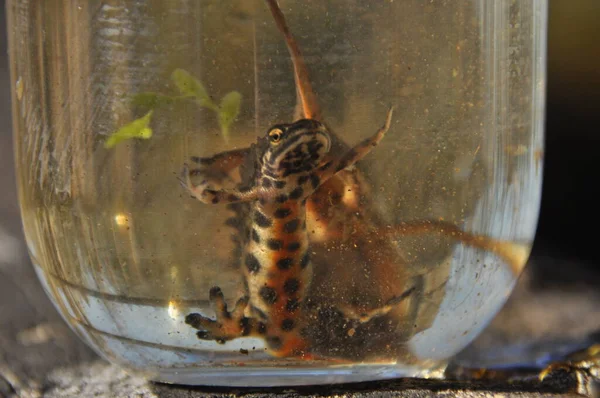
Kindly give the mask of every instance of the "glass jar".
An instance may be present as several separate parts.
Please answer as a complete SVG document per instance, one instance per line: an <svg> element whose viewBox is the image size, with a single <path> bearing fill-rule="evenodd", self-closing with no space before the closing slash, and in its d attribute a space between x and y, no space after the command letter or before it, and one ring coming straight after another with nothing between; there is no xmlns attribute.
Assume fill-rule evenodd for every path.
<svg viewBox="0 0 600 398"><path fill-rule="evenodd" d="M106 359L159 381L212 385L291 385L357 381L401 376L440 377L448 360L477 336L504 303L526 261L534 235L540 198L545 70L546 1L506 1L464 0L448 2L339 0L306 2L297 0L167 1L113 0L107 1L9 0L8 13L16 160L24 229L32 262L50 298L75 332Z"/></svg>

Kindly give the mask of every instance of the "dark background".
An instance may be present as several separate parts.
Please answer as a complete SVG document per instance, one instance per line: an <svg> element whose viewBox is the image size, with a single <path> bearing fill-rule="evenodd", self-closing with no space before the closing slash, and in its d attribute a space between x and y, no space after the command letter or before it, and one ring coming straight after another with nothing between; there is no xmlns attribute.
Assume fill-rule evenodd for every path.
<svg viewBox="0 0 600 398"><path fill-rule="evenodd" d="M598 194L600 151L600 31L600 0L550 0L548 50L548 79L546 123L546 146L541 214L532 257L546 256L576 260L589 271L577 275L575 279L579 282L584 279L600 288L600 242ZM553 262L536 261L536 278L541 285L552 283L568 283L573 279L568 270L547 269L553 266Z"/></svg>
<svg viewBox="0 0 600 398"><path fill-rule="evenodd" d="M541 216L531 261L527 271L529 281L528 288L544 292L573 290L583 286L594 289L600 288L600 253L599 208L596 194L600 180L596 164L600 161L600 133L599 128L600 100L600 0L550 0L548 50L548 69L545 168ZM0 27L0 397L7 369L18 374L45 374L54 366L62 366L96 358L92 352L70 334L43 293L27 257L20 224L13 166L10 112L10 92L15 88L10 85L7 58L4 3L0 1L1 8ZM43 341L44 331L53 344L24 344L35 340L36 332ZM52 325L53 329L35 329L40 325ZM68 336L59 338L56 329ZM34 331L32 335L23 334L24 330Z"/></svg>

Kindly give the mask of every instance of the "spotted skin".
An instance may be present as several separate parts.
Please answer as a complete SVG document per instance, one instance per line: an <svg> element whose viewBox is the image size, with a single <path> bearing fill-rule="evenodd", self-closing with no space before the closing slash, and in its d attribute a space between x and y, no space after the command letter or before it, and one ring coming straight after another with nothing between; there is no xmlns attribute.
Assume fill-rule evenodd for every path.
<svg viewBox="0 0 600 398"><path fill-rule="evenodd" d="M249 201L252 224L244 249L243 270L248 289L247 296L240 298L232 310L228 311L221 289L215 286L208 295L215 308L216 321L194 312L186 317L186 323L199 330L197 334L200 339L217 341L222 343L242 336L263 336L272 354L279 356L310 356L310 348L301 331L307 325L306 312L304 305L313 270L310 258L309 238L306 229L306 201L309 196L336 174L353 165L369 153L384 137L390 126L392 113L390 108L384 125L372 136L363 141L334 161L329 154L332 142L326 126L316 120L302 119L293 123L273 126L263 140L268 143L259 159L259 171L255 176L253 185L247 189L214 189L208 180L195 187L191 182L189 169L184 170L184 185L194 197L206 204L228 204ZM390 311L388 307L373 310L373 316L380 316ZM369 319L370 314L360 314L361 319Z"/></svg>

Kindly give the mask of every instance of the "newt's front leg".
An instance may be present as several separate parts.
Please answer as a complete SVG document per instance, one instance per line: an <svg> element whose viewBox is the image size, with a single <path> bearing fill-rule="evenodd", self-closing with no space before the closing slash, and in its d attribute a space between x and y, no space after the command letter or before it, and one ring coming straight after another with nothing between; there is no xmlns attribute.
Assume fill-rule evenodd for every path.
<svg viewBox="0 0 600 398"><path fill-rule="evenodd" d="M193 197L206 204L226 204L240 202L247 202L255 200L258 200L260 195L268 197L270 193L268 189L256 188L247 190L233 189L215 189L212 181L206 180L202 181L199 185L193 185L191 181L190 173L188 165L185 163L182 173L182 177L180 181L183 187L187 189L191 193Z"/></svg>
<svg viewBox="0 0 600 398"><path fill-rule="evenodd" d="M372 136L364 140L352 148L336 161L331 161L321 166L316 174L322 182L324 182L339 172L352 166L367 155L373 148L377 146L384 137L390 127L393 113L393 107L388 111L384 125Z"/></svg>

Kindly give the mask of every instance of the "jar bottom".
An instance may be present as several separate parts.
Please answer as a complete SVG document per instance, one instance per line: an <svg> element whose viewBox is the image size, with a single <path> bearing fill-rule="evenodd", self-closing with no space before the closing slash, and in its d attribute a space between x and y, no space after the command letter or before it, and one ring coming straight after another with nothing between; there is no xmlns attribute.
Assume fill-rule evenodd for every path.
<svg viewBox="0 0 600 398"><path fill-rule="evenodd" d="M358 364L330 367L291 368L287 367L247 367L234 369L228 368L184 368L176 369L172 368L156 370L149 376L152 380L164 383L203 386L263 387L296 386L361 382L406 377L429 378L442 378L446 367L446 363L440 364L428 368L399 365L380 365Z"/></svg>

